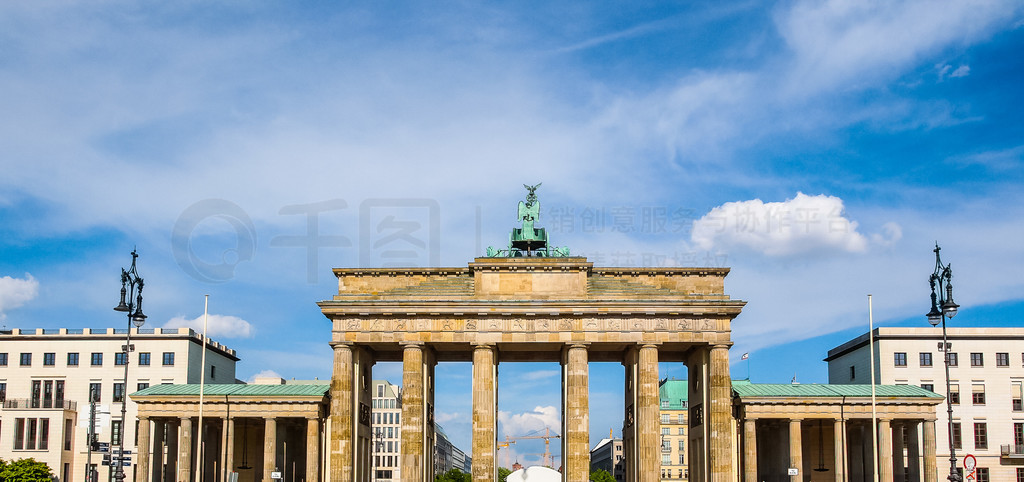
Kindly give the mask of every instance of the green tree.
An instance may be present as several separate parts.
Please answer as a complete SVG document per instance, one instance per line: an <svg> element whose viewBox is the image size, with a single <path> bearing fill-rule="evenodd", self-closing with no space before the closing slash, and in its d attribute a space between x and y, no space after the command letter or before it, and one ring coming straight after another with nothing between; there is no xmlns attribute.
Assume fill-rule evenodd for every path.
<svg viewBox="0 0 1024 482"><path fill-rule="evenodd" d="M53 476L51 469L44 463L43 463L30 458L4 463L0 460L0 481L7 482L52 482Z"/></svg>
<svg viewBox="0 0 1024 482"><path fill-rule="evenodd" d="M601 469L595 469L590 472L589 480L592 482L616 482L612 474L605 470Z"/></svg>
<svg viewBox="0 0 1024 482"><path fill-rule="evenodd" d="M453 468L443 474L437 474L435 477L435 482L472 482L472 478L471 474L467 474L456 468Z"/></svg>
<svg viewBox="0 0 1024 482"><path fill-rule="evenodd" d="M498 482L506 482L506 477L513 472L510 469L502 467L498 467Z"/></svg>

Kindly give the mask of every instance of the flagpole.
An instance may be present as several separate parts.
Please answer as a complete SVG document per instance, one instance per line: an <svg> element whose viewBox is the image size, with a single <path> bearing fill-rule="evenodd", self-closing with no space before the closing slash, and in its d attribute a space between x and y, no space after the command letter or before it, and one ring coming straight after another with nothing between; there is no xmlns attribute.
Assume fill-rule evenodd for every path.
<svg viewBox="0 0 1024 482"><path fill-rule="evenodd" d="M201 369L199 397L199 410L198 435L199 439L198 448L198 453L196 461L197 468L195 478L195 482L201 482L203 470L203 448L204 444L203 429L203 411L204 395L206 350L208 322L208 308L209 294L205 295L204 312L203 333L201 343L202 350L201 357Z"/></svg>
<svg viewBox="0 0 1024 482"><path fill-rule="evenodd" d="M877 416L876 411L875 361L875 351L873 333L873 320L872 295L868 293L869 317L869 351L871 378L871 399L872 421L873 463L873 478L874 482L879 482L879 465Z"/></svg>

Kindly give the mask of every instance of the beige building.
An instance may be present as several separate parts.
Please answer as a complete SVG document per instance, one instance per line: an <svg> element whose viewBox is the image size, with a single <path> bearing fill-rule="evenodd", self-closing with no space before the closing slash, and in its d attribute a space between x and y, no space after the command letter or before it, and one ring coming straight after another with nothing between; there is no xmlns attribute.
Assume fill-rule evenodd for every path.
<svg viewBox="0 0 1024 482"><path fill-rule="evenodd" d="M132 329L133 351L127 359L121 349L125 342L126 329L97 329L13 330L0 333L0 399L4 400L0 414L0 457L6 460L30 457L46 463L61 481L83 480L89 455L87 438L90 415L90 391L96 394L96 439L110 450L116 447L123 433L125 449L136 455L136 405L129 400L126 409L127 425L121 422L121 406L129 394L153 385L172 383L198 383L201 375L202 337L190 329ZM209 340L205 370L207 383L235 383L235 351ZM99 480L108 480L111 468L103 464L103 453L93 453L91 459L98 472ZM136 458L133 454L130 467L126 467L126 480L132 481ZM128 383L123 379L126 360L129 364Z"/></svg>
<svg viewBox="0 0 1024 482"><path fill-rule="evenodd" d="M660 402L661 452L661 477L662 481L688 479L689 475L687 464L687 418L688 406L687 402L688 388L688 382L684 380L667 379L661 381L659 389Z"/></svg>
<svg viewBox="0 0 1024 482"><path fill-rule="evenodd" d="M976 482L1002 481L1017 482L1024 480L1024 404L1022 400L1022 384L1024 380L1024 328L949 328L951 401L953 405L953 440L959 468L965 454L973 454L977 460ZM941 349L942 333L941 328L875 328L875 374L877 383L920 386L945 396L945 372ZM827 359L830 383L870 383L869 336L865 334L829 351ZM949 445L946 403L936 406L938 471L942 474L949 473Z"/></svg>
<svg viewBox="0 0 1024 482"><path fill-rule="evenodd" d="M378 481L385 481L400 480L400 468L399 459L401 439L401 391L400 387L384 380L373 380L372 414L373 448L375 470L373 480Z"/></svg>

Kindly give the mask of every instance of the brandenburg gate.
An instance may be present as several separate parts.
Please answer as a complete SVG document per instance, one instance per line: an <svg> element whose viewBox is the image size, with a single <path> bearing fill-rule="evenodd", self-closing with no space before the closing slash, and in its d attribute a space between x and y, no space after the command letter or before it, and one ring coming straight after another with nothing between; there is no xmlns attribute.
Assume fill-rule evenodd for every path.
<svg viewBox="0 0 1024 482"><path fill-rule="evenodd" d="M729 369L730 325L745 304L724 293L724 281L729 268L600 268L583 257L569 256L568 249L548 247L545 229L532 226L540 207L531 186L528 198L518 206L522 228L513 229L508 249L494 250L460 268L416 268L334 269L339 283L338 295L319 304L324 315L332 321L333 372L330 391L329 442L327 454L331 482L369 481L372 476L371 368L376 361L403 362L400 471L403 482L432 482L434 475L432 464L435 393L434 366L441 361L472 361L472 481L495 482L496 476L498 367L507 361L558 362L562 365L562 464L564 481L581 482L589 480L589 361L621 362L625 371L623 433L628 482L660 481L659 362L684 363L688 369L690 480L726 482L733 476L732 394Z"/></svg>

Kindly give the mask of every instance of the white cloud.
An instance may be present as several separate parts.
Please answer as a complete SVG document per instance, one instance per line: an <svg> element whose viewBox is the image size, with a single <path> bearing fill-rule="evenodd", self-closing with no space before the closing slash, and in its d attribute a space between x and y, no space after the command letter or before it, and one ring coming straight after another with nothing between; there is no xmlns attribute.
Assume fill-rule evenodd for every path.
<svg viewBox="0 0 1024 482"><path fill-rule="evenodd" d="M246 383L253 383L256 378L283 378L282 376L273 370L268 370L258 372L254 374L246 380Z"/></svg>
<svg viewBox="0 0 1024 482"><path fill-rule="evenodd" d="M780 202L763 202L758 199L748 201L730 202L714 208L706 215L693 223L692 241L702 250L726 251L736 249L750 250L770 256L788 256L820 252L842 252L859 253L867 249L867 239L857 231L857 223L846 218L842 200L838 197L822 195L810 196L798 192L795 198Z"/></svg>
<svg viewBox="0 0 1024 482"><path fill-rule="evenodd" d="M227 338L250 338L253 334L253 328L251 324L245 320L234 316L220 315L210 314L208 321L208 334L212 337L217 336ZM166 328L172 328L189 327L199 332L203 332L203 326L204 322L203 315L193 319L187 319L182 316L175 317L168 321L164 326Z"/></svg>
<svg viewBox="0 0 1024 482"><path fill-rule="evenodd" d="M523 379L532 381L558 377L561 373L557 370L537 370L522 374Z"/></svg>
<svg viewBox="0 0 1024 482"><path fill-rule="evenodd" d="M559 409L554 406L536 406L532 412L514 413L503 411L499 411L498 416L498 420L502 427L502 432L511 436L522 435L532 432L541 431L546 427L550 428L556 432L560 430L561 425Z"/></svg>
<svg viewBox="0 0 1024 482"><path fill-rule="evenodd" d="M24 279L14 278L7 276L0 278L0 320L6 319L6 312L10 310L21 306L36 297L38 293L39 283L31 274L26 273Z"/></svg>

